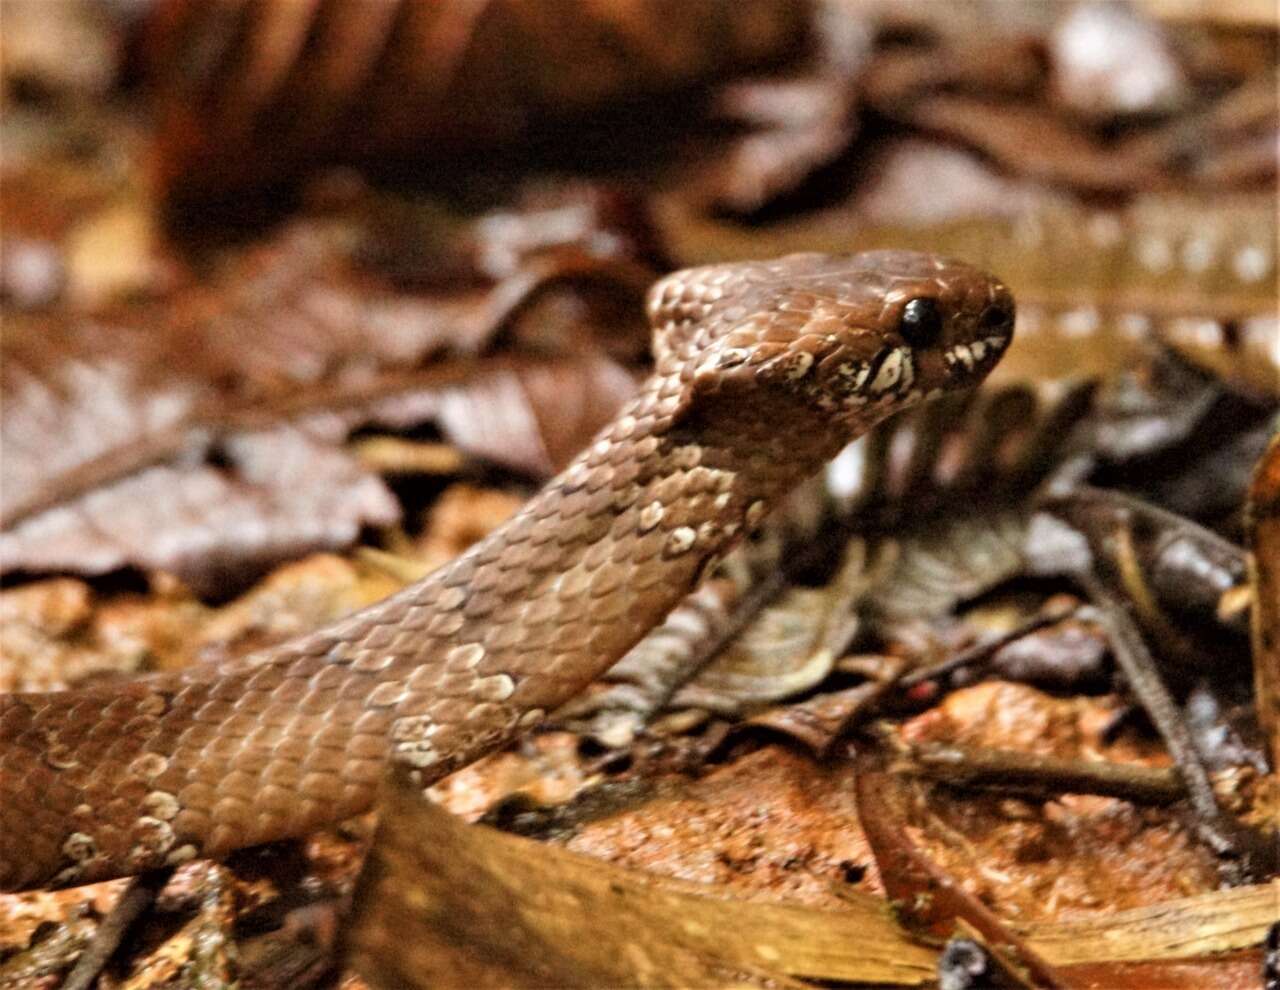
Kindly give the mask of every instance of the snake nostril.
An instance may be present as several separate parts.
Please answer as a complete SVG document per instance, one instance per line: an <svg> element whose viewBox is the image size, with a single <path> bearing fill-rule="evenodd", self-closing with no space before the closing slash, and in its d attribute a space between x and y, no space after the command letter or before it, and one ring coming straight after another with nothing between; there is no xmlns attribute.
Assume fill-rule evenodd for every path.
<svg viewBox="0 0 1280 990"><path fill-rule="evenodd" d="M935 300L928 297L918 297L908 301L903 308L899 321L899 331L904 339L913 346L918 347L929 346L937 340L942 331L942 318Z"/></svg>
<svg viewBox="0 0 1280 990"><path fill-rule="evenodd" d="M1012 314L1008 307L998 304L994 304L985 308L979 319L979 327L983 330L992 330L1006 328L1012 323Z"/></svg>

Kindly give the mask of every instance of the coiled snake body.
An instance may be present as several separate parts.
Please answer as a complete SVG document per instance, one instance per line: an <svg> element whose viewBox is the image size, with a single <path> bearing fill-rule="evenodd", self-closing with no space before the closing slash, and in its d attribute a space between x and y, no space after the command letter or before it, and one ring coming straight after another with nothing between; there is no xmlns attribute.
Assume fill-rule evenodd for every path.
<svg viewBox="0 0 1280 990"><path fill-rule="evenodd" d="M504 526L434 574L346 620L244 659L85 690L0 696L0 890L78 885L299 834L371 808L387 757L408 763L427 784L508 740L583 688L626 652L693 587L709 562L761 519L779 496L875 422L934 391L973 385L985 375L1009 343L1013 302L1002 283L967 265L910 252L872 252L846 258L812 254L691 269L665 277L650 290L649 311L655 330L655 373L596 440Z"/></svg>

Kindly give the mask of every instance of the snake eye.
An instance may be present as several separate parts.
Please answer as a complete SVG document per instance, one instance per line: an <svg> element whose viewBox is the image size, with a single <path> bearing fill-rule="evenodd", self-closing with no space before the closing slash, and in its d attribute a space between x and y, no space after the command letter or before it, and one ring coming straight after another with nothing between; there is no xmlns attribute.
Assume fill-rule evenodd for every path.
<svg viewBox="0 0 1280 990"><path fill-rule="evenodd" d="M928 346L938 338L942 329L942 318L934 299L927 297L922 297L909 300L903 308L899 323L899 330L903 338L912 346Z"/></svg>

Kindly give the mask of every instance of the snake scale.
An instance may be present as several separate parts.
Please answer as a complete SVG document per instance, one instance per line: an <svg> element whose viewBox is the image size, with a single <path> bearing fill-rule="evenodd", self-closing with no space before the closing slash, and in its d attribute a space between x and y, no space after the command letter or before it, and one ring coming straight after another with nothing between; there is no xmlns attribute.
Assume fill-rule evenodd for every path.
<svg viewBox="0 0 1280 990"><path fill-rule="evenodd" d="M371 808L388 757L413 767L424 786L511 739L607 670L692 589L711 562L760 521L781 495L878 420L938 391L975 385L990 370L1010 341L1015 308L1004 284L969 265L915 252L881 251L843 257L811 254L694 268L666 276L651 289L647 306L654 331L655 372L590 446L504 525L455 560L395 595L332 625L245 658L88 689L0 696L0 890L74 886L298 835Z"/></svg>

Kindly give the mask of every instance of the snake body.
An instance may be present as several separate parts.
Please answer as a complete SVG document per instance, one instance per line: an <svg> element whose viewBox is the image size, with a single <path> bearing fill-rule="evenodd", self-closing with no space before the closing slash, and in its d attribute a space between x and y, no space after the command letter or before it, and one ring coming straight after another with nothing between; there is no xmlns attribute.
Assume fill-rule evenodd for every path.
<svg viewBox="0 0 1280 990"><path fill-rule="evenodd" d="M872 252L848 257L802 254L771 261L714 265L673 273L652 287L648 306L655 333L653 375L595 441L506 524L449 564L390 598L331 626L239 660L90 689L0 696L0 890L69 886L138 872L299 834L372 808L387 758L409 764L425 785L511 739L606 670L690 591L712 560L763 518L775 501L854 437L888 415L939 390L975 385L991 368L1010 340L1014 302L1001 282L967 265L913 252Z"/></svg>

